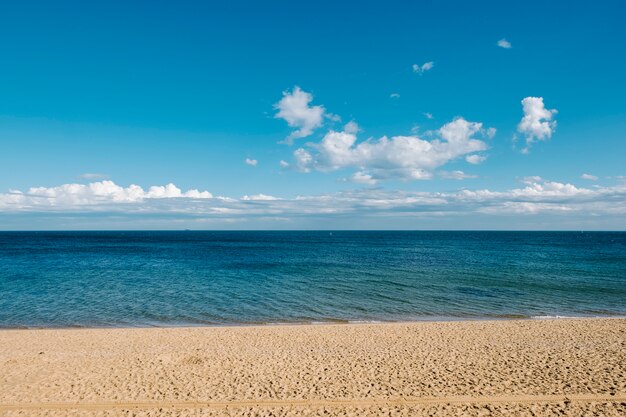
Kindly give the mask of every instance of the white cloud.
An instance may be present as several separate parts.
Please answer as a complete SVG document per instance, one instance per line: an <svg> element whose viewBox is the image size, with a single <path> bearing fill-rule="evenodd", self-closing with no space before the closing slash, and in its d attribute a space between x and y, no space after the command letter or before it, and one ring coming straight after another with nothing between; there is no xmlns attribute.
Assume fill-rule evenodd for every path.
<svg viewBox="0 0 626 417"><path fill-rule="evenodd" d="M457 218L466 220L478 216L515 216L516 222L523 216L536 216L542 214L577 220L571 222L572 227L581 229L580 221L602 220L612 216L614 228L626 228L626 183L620 182L612 186L579 187L573 184L545 180L537 177L527 177L521 187L500 191L481 189L446 192L425 192L369 188L318 195L303 195L292 198L281 198L264 194L248 195L238 199L223 197L211 197L210 193L193 190L183 192L173 184L151 187L147 191L136 185L123 187L108 181L89 184L66 184L55 187L34 187L25 192L13 191L0 195L0 213L14 215L18 213L45 213L49 216L62 216L66 213L76 213L72 220L81 213L100 213L118 218L128 215L130 224L144 218L161 216L165 225L183 219L223 222L249 222L258 219L277 218L290 222L312 217L318 220L310 224L319 229L319 219L330 220L334 218L349 225L352 220L376 217L377 221L363 224L388 225L385 219L410 218ZM373 186L377 180L365 172L357 171L351 179ZM460 178L468 175L452 171L451 178ZM511 222L501 222L503 228L510 227ZM544 224L554 225L552 221Z"/></svg>
<svg viewBox="0 0 626 417"><path fill-rule="evenodd" d="M479 164L486 160L488 158L485 156L480 155L476 154L472 154L474 155L470 155L466 156L465 160L469 163L472 164Z"/></svg>
<svg viewBox="0 0 626 417"><path fill-rule="evenodd" d="M369 174L361 172L356 172L350 177L350 181L357 183L369 185L375 185L378 181L375 179Z"/></svg>
<svg viewBox="0 0 626 417"><path fill-rule="evenodd" d="M434 62L430 61L421 65L415 64L412 65L412 69L414 73L419 73L420 75L427 71L431 70L434 66Z"/></svg>
<svg viewBox="0 0 626 417"><path fill-rule="evenodd" d="M353 121L349 121L344 127L344 132L351 134L355 134L359 132L361 130L360 129L357 123Z"/></svg>
<svg viewBox="0 0 626 417"><path fill-rule="evenodd" d="M443 171L439 172L439 174L442 178L446 179L450 179L459 180L477 178L477 175L467 174L462 171L458 170L453 170L455 171Z"/></svg>
<svg viewBox="0 0 626 417"><path fill-rule="evenodd" d="M81 174L78 178L88 180L108 179L109 177L108 175L99 173L83 173L85 174Z"/></svg>
<svg viewBox="0 0 626 417"><path fill-rule="evenodd" d="M359 183L370 184L389 179L415 180L432 178L435 170L453 160L464 157L468 163L476 164L481 162L487 157L475 154L489 148L485 142L474 137L479 135L483 138L493 138L496 132L494 128L483 128L481 123L469 122L462 118L458 118L434 131L425 132L429 140L418 137L418 126L413 127L411 136L382 137L378 139L370 138L364 141L357 141L357 134L361 131L355 120L345 124L342 131L329 130L319 143L308 143L293 152L294 162L280 161L281 168L293 167L297 170L303 172L319 171L328 172L347 168L356 170L348 180ZM323 117L331 115L321 106L310 107L310 103L313 99L312 95L295 86L293 92L283 92L283 98L275 107L280 110L276 117L286 119L291 126L302 128L294 133L301 137L301 133L311 134L313 128L321 125ZM312 109L317 109L311 123L305 127L303 121L308 117L295 117L294 114L309 114ZM427 71L433 68L433 62L428 62L420 66L416 65L416 71ZM424 113L425 117L432 119L432 113ZM445 175L459 177L458 173Z"/></svg>
<svg viewBox="0 0 626 417"><path fill-rule="evenodd" d="M428 119L433 119L433 115L429 112L424 112L423 115Z"/></svg>
<svg viewBox="0 0 626 417"><path fill-rule="evenodd" d="M341 117L339 115L327 112L324 115L324 117L334 122L339 122L341 121Z"/></svg>
<svg viewBox="0 0 626 417"><path fill-rule="evenodd" d="M505 49L509 49L513 47L512 46L511 43L504 38L502 39L500 39L497 43L498 46Z"/></svg>
<svg viewBox="0 0 626 417"><path fill-rule="evenodd" d="M583 173L580 178L583 179L593 181L597 181L599 178L596 176L591 174Z"/></svg>
<svg viewBox="0 0 626 417"><path fill-rule="evenodd" d="M542 177L538 176L526 176L521 179L521 182L527 185L529 185L535 183L539 183L544 182L544 179Z"/></svg>
<svg viewBox="0 0 626 417"><path fill-rule="evenodd" d="M311 135L316 128L320 127L323 123L323 119L325 114L325 110L323 106L309 106L314 97L309 93L302 90L296 86L292 92L287 91L283 92L283 98L274 107L279 111L274 117L285 120L290 127L297 129L288 136L284 141L290 145L294 139L303 138Z"/></svg>
<svg viewBox="0 0 626 417"><path fill-rule="evenodd" d="M481 123L469 122L460 117L444 125L435 134L437 139L429 140L422 139L417 136L396 136L389 138L385 136L377 140L373 139L357 142L356 133L329 131L319 143L308 144L309 149L300 148L294 152L297 167L300 171L309 172L313 169L324 172L333 171L344 168L355 168L363 175L368 175L371 180L397 179L412 180L432 178L434 169L460 157L486 150L488 145L481 140L475 139L474 136L487 134Z"/></svg>
<svg viewBox="0 0 626 417"><path fill-rule="evenodd" d="M557 122L552 118L558 111L554 109L550 110L545 108L542 97L527 97L522 100L523 111L524 115L517 127L518 132L524 135L526 139L526 148L522 151L527 152L535 141L543 141L549 139L556 128Z"/></svg>
<svg viewBox="0 0 626 417"><path fill-rule="evenodd" d="M567 197L594 193L590 189L579 188L572 184L567 183L563 183L545 180L539 177L531 177L526 179L522 182L527 186L522 189L515 189L510 191L510 195L517 197L524 197L528 198L541 197Z"/></svg>
<svg viewBox="0 0 626 417"><path fill-rule="evenodd" d="M180 189L173 184L171 183L164 186L151 186L146 194L140 198L170 198L183 197L183 194ZM198 197L197 190L194 190L193 197ZM98 183L93 183L92 185L98 185ZM104 186L101 188L108 188L108 186ZM209 197L213 197L210 194Z"/></svg>
<svg viewBox="0 0 626 417"><path fill-rule="evenodd" d="M391 93L390 96L390 98L395 99L400 98L400 94L398 93Z"/></svg>
<svg viewBox="0 0 626 417"><path fill-rule="evenodd" d="M245 161L246 164L252 166L257 166L258 162L258 160L254 159L246 158Z"/></svg>
<svg viewBox="0 0 626 417"><path fill-rule="evenodd" d="M112 203L135 203L150 199L184 198L189 199L208 199L213 197L210 192L193 189L183 192L172 183L162 186L151 186L147 191L137 185L132 184L127 187L122 187L108 180L86 184L65 184L55 187L32 187L25 192L13 191L8 194L0 194L0 209L10 203L16 207L38 205L53 207L93 205Z"/></svg>
<svg viewBox="0 0 626 417"><path fill-rule="evenodd" d="M296 167L299 171L304 172L310 172L310 166L313 162L313 158L310 152L309 152L304 149L300 148L294 152L294 157L296 161Z"/></svg>
<svg viewBox="0 0 626 417"><path fill-rule="evenodd" d="M279 198L269 195L264 194L260 193L262 194L250 195L244 195L242 198L243 201L270 201L279 200Z"/></svg>

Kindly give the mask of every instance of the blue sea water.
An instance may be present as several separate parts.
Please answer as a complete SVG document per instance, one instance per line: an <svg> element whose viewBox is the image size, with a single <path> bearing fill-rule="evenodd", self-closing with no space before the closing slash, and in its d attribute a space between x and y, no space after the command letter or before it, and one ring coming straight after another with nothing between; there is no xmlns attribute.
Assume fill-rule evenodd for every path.
<svg viewBox="0 0 626 417"><path fill-rule="evenodd" d="M391 232L375 231L296 232L207 232L183 231L175 232L0 232L0 327L137 326L158 326L363 321L387 321L565 316L626 316L626 232Z"/></svg>

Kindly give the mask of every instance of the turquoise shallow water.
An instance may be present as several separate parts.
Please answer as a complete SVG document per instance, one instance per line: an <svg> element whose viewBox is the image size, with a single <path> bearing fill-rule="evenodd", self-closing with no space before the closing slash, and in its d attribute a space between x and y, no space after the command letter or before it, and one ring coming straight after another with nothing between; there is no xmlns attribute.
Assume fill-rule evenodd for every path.
<svg viewBox="0 0 626 417"><path fill-rule="evenodd" d="M626 233L620 232L293 232L188 232L0 232L0 327L133 326L158 326L349 321L385 321L563 316L626 316Z"/></svg>

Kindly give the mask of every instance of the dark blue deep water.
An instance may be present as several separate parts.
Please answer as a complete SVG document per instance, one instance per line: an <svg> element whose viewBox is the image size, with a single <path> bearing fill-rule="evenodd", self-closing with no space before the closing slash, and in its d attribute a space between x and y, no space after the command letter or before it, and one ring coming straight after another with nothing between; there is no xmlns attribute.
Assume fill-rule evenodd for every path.
<svg viewBox="0 0 626 417"><path fill-rule="evenodd" d="M158 326L345 321L377 321L565 316L626 316L626 232L367 232L186 232L4 232L0 233L0 327L113 326Z"/></svg>

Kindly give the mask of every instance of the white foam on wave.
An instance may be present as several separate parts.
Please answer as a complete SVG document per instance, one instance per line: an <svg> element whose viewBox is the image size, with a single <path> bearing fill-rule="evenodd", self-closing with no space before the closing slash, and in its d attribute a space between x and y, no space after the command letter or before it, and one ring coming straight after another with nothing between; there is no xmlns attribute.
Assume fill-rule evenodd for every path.
<svg viewBox="0 0 626 417"><path fill-rule="evenodd" d="M383 321L375 320L351 320L347 322L350 324L378 324L383 323Z"/></svg>

